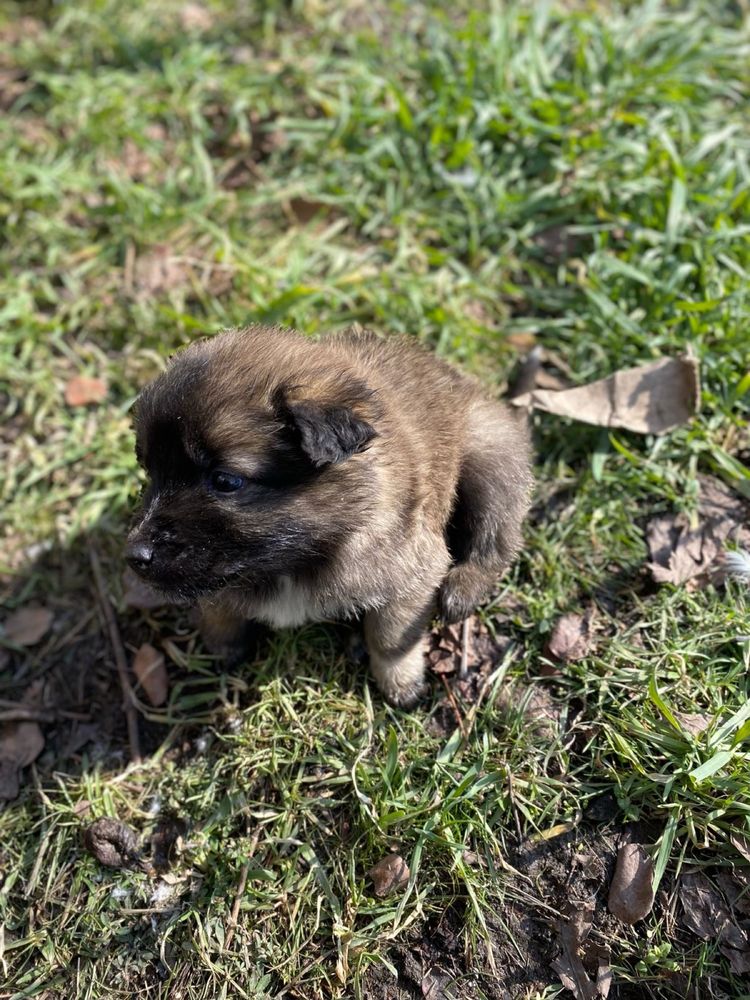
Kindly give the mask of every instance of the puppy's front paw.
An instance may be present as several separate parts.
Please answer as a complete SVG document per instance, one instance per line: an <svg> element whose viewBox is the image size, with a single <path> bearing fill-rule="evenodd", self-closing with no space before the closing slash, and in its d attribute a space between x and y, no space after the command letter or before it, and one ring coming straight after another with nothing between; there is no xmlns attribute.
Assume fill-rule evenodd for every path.
<svg viewBox="0 0 750 1000"><path fill-rule="evenodd" d="M472 615L486 596L489 589L488 583L483 573L470 564L460 564L450 569L440 588L438 596L438 607L440 616L447 625L457 623Z"/></svg>
<svg viewBox="0 0 750 1000"><path fill-rule="evenodd" d="M262 625L256 622L245 622L241 628L234 630L228 634L222 634L212 629L201 629L202 639L208 651L221 660L225 667L231 669L256 659L268 634L268 630Z"/></svg>
<svg viewBox="0 0 750 1000"><path fill-rule="evenodd" d="M406 710L414 708L426 693L426 686L424 680L425 667L421 644L398 659L386 657L372 651L370 657L371 668L380 689L388 703L392 706Z"/></svg>

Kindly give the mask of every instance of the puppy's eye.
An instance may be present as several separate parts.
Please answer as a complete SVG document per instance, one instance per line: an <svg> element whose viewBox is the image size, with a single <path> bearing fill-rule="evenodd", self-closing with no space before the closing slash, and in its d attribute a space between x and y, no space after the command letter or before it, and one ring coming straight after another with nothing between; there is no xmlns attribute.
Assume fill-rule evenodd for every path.
<svg viewBox="0 0 750 1000"><path fill-rule="evenodd" d="M216 491L222 493L229 493L234 492L242 488L245 484L246 480L243 476L228 472L217 470L211 473L209 480L211 487Z"/></svg>

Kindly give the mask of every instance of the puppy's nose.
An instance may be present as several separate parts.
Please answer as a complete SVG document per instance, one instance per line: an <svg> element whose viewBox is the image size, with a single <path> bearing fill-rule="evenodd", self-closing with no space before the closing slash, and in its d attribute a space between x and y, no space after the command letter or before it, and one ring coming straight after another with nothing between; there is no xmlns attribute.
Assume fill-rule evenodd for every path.
<svg viewBox="0 0 750 1000"><path fill-rule="evenodd" d="M146 569L152 562L154 553L154 549L152 544L143 540L135 539L128 543L126 549L126 560L133 569L137 571Z"/></svg>

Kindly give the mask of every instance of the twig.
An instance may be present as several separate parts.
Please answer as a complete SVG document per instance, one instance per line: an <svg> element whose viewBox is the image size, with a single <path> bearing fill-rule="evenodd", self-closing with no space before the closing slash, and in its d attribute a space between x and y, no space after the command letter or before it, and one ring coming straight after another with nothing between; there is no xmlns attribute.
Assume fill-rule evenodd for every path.
<svg viewBox="0 0 750 1000"><path fill-rule="evenodd" d="M44 722L52 722L55 718L54 712L20 706L5 710L0 710L0 723L11 722L31 721Z"/></svg>
<svg viewBox="0 0 750 1000"><path fill-rule="evenodd" d="M468 673L468 653L469 631L469 619L465 618L462 623L461 644L461 653L459 671L459 678L464 679Z"/></svg>
<svg viewBox="0 0 750 1000"><path fill-rule="evenodd" d="M134 287L134 275L136 254L135 245L131 239L126 242L123 272L123 288L125 293L128 297L132 296Z"/></svg>
<svg viewBox="0 0 750 1000"><path fill-rule="evenodd" d="M131 760L137 763L141 758L138 729L138 722L133 693L128 674L127 660L112 606L106 591L100 561L94 546L89 544L89 556L100 603L105 619L116 663L123 696L123 708L126 716Z"/></svg>
<svg viewBox="0 0 750 1000"><path fill-rule="evenodd" d="M513 778L510 766L506 764L506 772L508 783L508 791L512 812L514 818L519 845L523 840L523 835L515 799L513 783Z"/></svg>
<svg viewBox="0 0 750 1000"><path fill-rule="evenodd" d="M235 897L224 942L224 950L228 950L232 942L236 929L243 895L246 887L252 856L254 855L260 836L260 830L256 830L249 845L248 856L242 867Z"/></svg>
<svg viewBox="0 0 750 1000"><path fill-rule="evenodd" d="M453 691L445 676L441 674L440 676L446 691L447 696L456 719L459 730L463 739L466 739L466 730L463 717L462 716Z"/></svg>

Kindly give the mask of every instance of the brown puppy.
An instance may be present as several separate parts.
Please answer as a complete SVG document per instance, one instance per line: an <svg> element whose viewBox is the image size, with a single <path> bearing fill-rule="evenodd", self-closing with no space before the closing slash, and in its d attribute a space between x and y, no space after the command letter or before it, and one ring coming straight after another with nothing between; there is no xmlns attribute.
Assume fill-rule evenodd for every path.
<svg viewBox="0 0 750 1000"><path fill-rule="evenodd" d="M229 655L241 644L248 619L281 627L363 614L372 671L387 700L402 707L413 705L422 691L424 667L420 642L436 607L447 622L461 621L486 596L521 545L521 522L528 508L532 483L527 435L521 423L473 382L410 341L354 331L314 341L289 330L253 326L197 342L175 356L166 371L143 391L136 406L137 453L150 478L140 522L128 537L127 558L134 570L166 594L199 602L206 642Z"/></svg>

